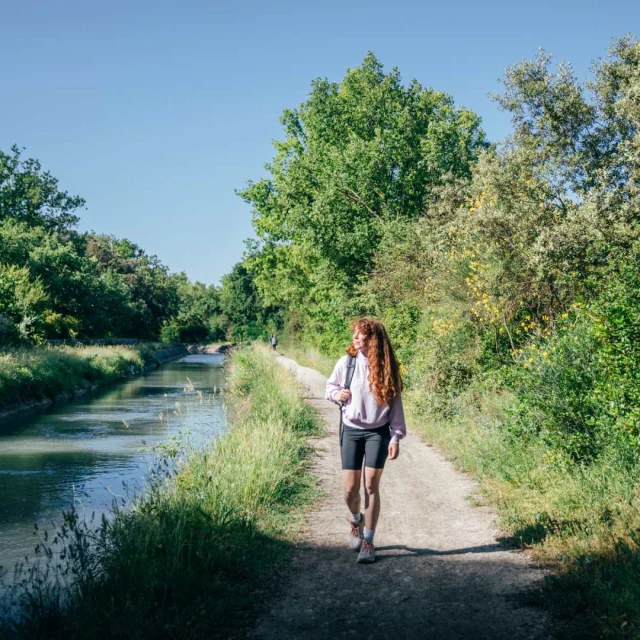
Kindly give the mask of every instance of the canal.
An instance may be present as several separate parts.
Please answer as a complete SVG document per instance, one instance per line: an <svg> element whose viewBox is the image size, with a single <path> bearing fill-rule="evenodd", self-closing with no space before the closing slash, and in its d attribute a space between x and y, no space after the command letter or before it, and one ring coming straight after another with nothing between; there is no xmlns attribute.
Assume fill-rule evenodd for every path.
<svg viewBox="0 0 640 640"><path fill-rule="evenodd" d="M126 499L143 488L146 474L157 457L157 447L200 447L226 429L225 413L220 392L226 385L222 354L199 354L187 356L142 376L93 393L71 403L33 415L2 422L0 428L0 564L11 575L16 562L32 556L35 544L34 523L41 529L53 529L61 520L61 512L73 505L86 516L103 514L109 510L114 499Z"/></svg>

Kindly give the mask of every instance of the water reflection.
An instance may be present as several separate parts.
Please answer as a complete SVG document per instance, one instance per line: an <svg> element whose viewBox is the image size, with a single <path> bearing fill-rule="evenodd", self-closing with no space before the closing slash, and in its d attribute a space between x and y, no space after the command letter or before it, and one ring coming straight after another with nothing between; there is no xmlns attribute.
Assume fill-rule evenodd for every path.
<svg viewBox="0 0 640 640"><path fill-rule="evenodd" d="M51 522L58 521L60 512L73 504L89 513L107 511L114 497L125 495L140 487L154 455L153 447L179 435L190 447L198 447L218 434L226 427L219 391L225 386L225 375L222 366L223 356L200 354L186 357L139 378L84 397L65 406L0 425L0 565L10 570L16 562L32 552L34 523L51 529Z"/></svg>

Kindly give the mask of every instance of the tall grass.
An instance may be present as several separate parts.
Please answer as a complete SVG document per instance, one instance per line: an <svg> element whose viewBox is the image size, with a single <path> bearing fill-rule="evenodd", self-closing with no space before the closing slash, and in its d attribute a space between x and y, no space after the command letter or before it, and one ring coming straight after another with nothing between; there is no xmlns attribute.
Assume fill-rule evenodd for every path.
<svg viewBox="0 0 640 640"><path fill-rule="evenodd" d="M66 563L56 570L54 562L42 562L39 569L27 572L15 594L22 604L22 618L7 622L1 632L16 638L182 638L225 637L243 621L273 586L279 568L289 558L289 541L299 533L304 506L313 496L313 485L306 470L310 454L306 439L316 431L315 414L296 391L297 382L265 353L249 349L233 353L231 371L231 428L228 434L182 461L159 465L167 471L155 476L147 494L129 509L117 509L111 519L105 519L97 531L70 513L58 534L57 546L65 549Z"/></svg>
<svg viewBox="0 0 640 640"><path fill-rule="evenodd" d="M74 347L64 346L58 347L13 349L0 352L0 406L15 402L24 402L33 400L54 399L61 394L87 388L97 384L104 384L141 370L147 362L152 361L152 349L144 344L132 346L86 346Z"/></svg>

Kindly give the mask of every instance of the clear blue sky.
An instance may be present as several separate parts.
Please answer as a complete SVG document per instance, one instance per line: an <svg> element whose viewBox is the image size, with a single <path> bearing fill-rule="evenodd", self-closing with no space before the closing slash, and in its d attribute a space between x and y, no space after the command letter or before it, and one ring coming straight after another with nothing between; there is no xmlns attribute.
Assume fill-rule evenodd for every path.
<svg viewBox="0 0 640 640"><path fill-rule="evenodd" d="M587 75L591 60L605 55L612 37L640 33L640 4L637 0L471 1L295 1L115 0L100 3L83 0L0 0L0 149L5 151L16 142L59 178L62 188L87 199L87 211L82 211L80 228L129 238L157 256L173 271L184 270L193 279L215 284L242 256L244 239L251 235L250 210L233 192L248 180L262 177L264 163L273 157L272 139L280 136L279 116L284 108L298 106L305 98L313 78L320 76L339 81L347 68L357 66L371 49L388 69L398 66L406 82L415 77L424 85L453 94L456 102L480 113L489 138L497 142L510 132L509 122L486 95L501 90L498 81L507 65L532 57L540 46L573 64L579 76Z"/></svg>

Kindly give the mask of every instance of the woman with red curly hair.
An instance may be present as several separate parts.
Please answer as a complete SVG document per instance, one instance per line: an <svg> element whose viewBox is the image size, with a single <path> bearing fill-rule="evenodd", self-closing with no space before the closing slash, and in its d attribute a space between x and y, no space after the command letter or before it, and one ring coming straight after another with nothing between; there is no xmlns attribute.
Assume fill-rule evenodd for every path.
<svg viewBox="0 0 640 640"><path fill-rule="evenodd" d="M398 363L384 326L377 319L363 318L353 322L353 341L347 350L347 354L338 361L326 384L326 399L341 405L340 442L345 498L350 514L348 518L350 526L348 541L350 548L359 552L358 563L375 562L374 534L380 511L379 484L387 457L393 461L399 454L399 440L406 435L406 427L401 397L402 385ZM365 514L360 511L360 489L364 466Z"/></svg>

